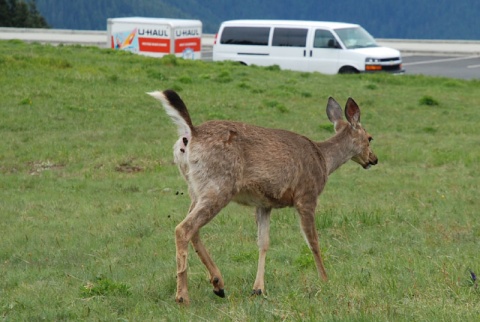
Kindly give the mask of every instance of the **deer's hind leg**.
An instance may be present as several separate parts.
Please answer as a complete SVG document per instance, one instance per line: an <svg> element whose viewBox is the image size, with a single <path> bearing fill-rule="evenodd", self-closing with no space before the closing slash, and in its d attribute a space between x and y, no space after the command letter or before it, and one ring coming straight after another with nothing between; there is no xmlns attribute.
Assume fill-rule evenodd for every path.
<svg viewBox="0 0 480 322"><path fill-rule="evenodd" d="M199 231L192 236L191 242L197 254L209 272L210 276L210 281L214 287L213 291L217 296L221 297L225 297L224 288L224 284L222 276L220 271L214 262L201 240ZM193 209L196 203L195 198L191 191L192 200L193 200L189 210L189 212Z"/></svg>
<svg viewBox="0 0 480 322"><path fill-rule="evenodd" d="M222 134L226 134L229 140L232 135L231 130L224 133L220 130L208 137L200 135L192 138L187 147L188 151L188 167L184 168L189 171L185 176L188 182L189 192L192 198L192 206L187 216L176 228L177 274L177 291L176 298L177 302L188 301L187 276L187 265L188 243L191 241L201 260L209 271L215 294L224 298L224 283L220 272L200 239L199 230L218 214L231 200L238 191L237 183L242 174L241 155L232 142L228 141L224 142Z"/></svg>
<svg viewBox="0 0 480 322"><path fill-rule="evenodd" d="M227 193L222 195L215 189L211 189L205 188L201 196L195 196L189 212L187 216L175 229L176 250L177 272L177 283L176 302L187 304L189 303L187 280L187 269L188 247L189 242L191 241L200 258L210 272L212 284L214 285L214 293L220 296L224 297L224 283L219 270L211 258L200 239L199 230L218 214L222 208L224 208L232 198L232 194Z"/></svg>
<svg viewBox="0 0 480 322"><path fill-rule="evenodd" d="M211 257L200 238L200 234L198 230L193 236L191 240L193 246L197 254L209 272L210 276L210 281L214 287L213 291L217 296L221 297L225 297L224 288L224 282L220 271L214 262Z"/></svg>
<svg viewBox="0 0 480 322"><path fill-rule="evenodd" d="M198 231L192 236L191 241L193 248L194 246L195 251L209 272L210 277L210 281L214 287L213 292L218 296L223 298L225 296L223 279L220 271L211 257L204 245L200 237L200 231ZM189 190L192 201L189 211L190 213L196 205L196 198L193 190L191 189Z"/></svg>

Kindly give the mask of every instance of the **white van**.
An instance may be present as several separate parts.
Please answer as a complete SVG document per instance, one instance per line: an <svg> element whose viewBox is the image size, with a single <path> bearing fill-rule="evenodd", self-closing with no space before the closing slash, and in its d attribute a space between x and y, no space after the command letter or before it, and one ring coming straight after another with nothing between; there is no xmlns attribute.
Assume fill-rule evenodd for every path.
<svg viewBox="0 0 480 322"><path fill-rule="evenodd" d="M360 26L356 24L329 22L277 20L233 20L223 22L215 39L213 50L213 61L235 61L247 65L257 65L262 66L277 65L284 69L300 71L318 72L326 74L376 72L404 73L401 56L398 50L379 46L371 35Z"/></svg>

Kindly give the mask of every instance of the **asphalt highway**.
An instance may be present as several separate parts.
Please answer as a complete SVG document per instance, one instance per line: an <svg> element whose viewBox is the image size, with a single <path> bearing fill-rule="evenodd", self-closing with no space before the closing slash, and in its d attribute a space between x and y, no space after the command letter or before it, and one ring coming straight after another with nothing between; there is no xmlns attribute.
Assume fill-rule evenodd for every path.
<svg viewBox="0 0 480 322"><path fill-rule="evenodd" d="M403 55L403 65L406 70L406 74L424 75L463 79L476 79L480 80L480 55L456 56L448 55L450 56L426 55Z"/></svg>
<svg viewBox="0 0 480 322"><path fill-rule="evenodd" d="M480 80L480 55L462 55L458 56L454 55L442 56L430 54L407 54L402 56L404 66L407 75L417 75L434 76L469 80L474 79ZM205 46L202 50L202 59L208 61L212 61L212 56L211 47Z"/></svg>

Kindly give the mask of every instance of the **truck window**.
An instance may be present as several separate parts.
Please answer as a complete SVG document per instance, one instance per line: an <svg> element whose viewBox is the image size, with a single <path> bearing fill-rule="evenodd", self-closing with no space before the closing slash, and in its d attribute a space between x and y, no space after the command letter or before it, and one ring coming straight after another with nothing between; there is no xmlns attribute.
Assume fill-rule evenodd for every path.
<svg viewBox="0 0 480 322"><path fill-rule="evenodd" d="M306 43L307 33L308 29L292 28L275 28L274 31L272 43L272 46L300 47L305 47Z"/></svg>
<svg viewBox="0 0 480 322"><path fill-rule="evenodd" d="M315 32L313 48L335 48L335 39L333 35L330 31L326 30L317 29Z"/></svg>
<svg viewBox="0 0 480 322"><path fill-rule="evenodd" d="M244 45L252 45L267 46L270 31L270 27L225 27L223 30L220 41L221 44Z"/></svg>

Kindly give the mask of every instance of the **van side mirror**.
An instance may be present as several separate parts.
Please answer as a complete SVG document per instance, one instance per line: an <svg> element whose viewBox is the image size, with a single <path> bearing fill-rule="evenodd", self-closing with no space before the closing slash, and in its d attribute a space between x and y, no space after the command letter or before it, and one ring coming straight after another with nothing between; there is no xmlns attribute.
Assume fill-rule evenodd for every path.
<svg viewBox="0 0 480 322"><path fill-rule="evenodd" d="M341 48L337 41L334 39L329 39L328 44L327 43L328 47L329 48L333 48L337 49Z"/></svg>

